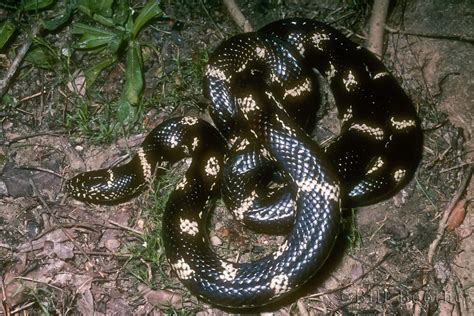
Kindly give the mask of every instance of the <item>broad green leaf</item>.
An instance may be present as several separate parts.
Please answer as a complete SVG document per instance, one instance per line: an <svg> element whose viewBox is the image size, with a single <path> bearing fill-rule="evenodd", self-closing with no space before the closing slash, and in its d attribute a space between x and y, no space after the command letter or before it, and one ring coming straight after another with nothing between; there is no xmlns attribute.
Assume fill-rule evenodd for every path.
<svg viewBox="0 0 474 316"><path fill-rule="evenodd" d="M129 47L127 52L125 80L125 83L122 95L123 99L127 100L130 105L134 106L138 105L143 87L143 77L141 61L141 56L140 47L138 42L132 41Z"/></svg>
<svg viewBox="0 0 474 316"><path fill-rule="evenodd" d="M131 15L130 15L124 26L127 33L128 32L130 35L131 33L134 25L134 21Z"/></svg>
<svg viewBox="0 0 474 316"><path fill-rule="evenodd" d="M77 8L78 10L84 14L90 17L92 17L93 13L92 10L90 10L88 6L79 4L78 3Z"/></svg>
<svg viewBox="0 0 474 316"><path fill-rule="evenodd" d="M117 0L115 4L115 8L114 12L113 19L116 25L124 26L127 21L129 18L131 11L129 5L129 1L127 0Z"/></svg>
<svg viewBox="0 0 474 316"><path fill-rule="evenodd" d="M86 34L83 34L80 40L77 44L77 48L82 49L92 49L107 45L111 42L112 42L116 39L116 35L115 34L103 36L93 35L95 34L84 33Z"/></svg>
<svg viewBox="0 0 474 316"><path fill-rule="evenodd" d="M117 54L117 53L122 46L125 40L125 33L123 32L119 32L121 33L117 33L113 40L108 43L108 49L111 54Z"/></svg>
<svg viewBox="0 0 474 316"><path fill-rule="evenodd" d="M79 6L83 6L82 7L87 9L88 11L92 13L96 13L105 17L111 17L112 15L112 7L114 0L80 0L79 2ZM87 14L90 15L92 14Z"/></svg>
<svg viewBox="0 0 474 316"><path fill-rule="evenodd" d="M93 14L92 18L97 22L105 26L112 27L116 26L115 25L113 19L105 17L101 15L97 14Z"/></svg>
<svg viewBox="0 0 474 316"><path fill-rule="evenodd" d="M14 24L11 22L7 20L0 24L0 49L3 48L3 47L13 34L15 30L16 29Z"/></svg>
<svg viewBox="0 0 474 316"><path fill-rule="evenodd" d="M53 31L62 26L70 19L72 13L72 9L68 8L66 12L63 14L47 20L42 21L42 25L44 29L51 31Z"/></svg>
<svg viewBox="0 0 474 316"><path fill-rule="evenodd" d="M103 36L115 34L113 32L100 28L93 26L88 25L81 23L77 22L79 23L75 23L72 29L72 33L81 35L86 33L93 34L99 36Z"/></svg>
<svg viewBox="0 0 474 316"><path fill-rule="evenodd" d="M77 47L81 49L91 49L110 44L112 42L117 39L118 34L99 28L92 26L86 25L81 23L77 23L73 26L72 33L74 34L78 34L82 35L80 40L77 44Z"/></svg>
<svg viewBox="0 0 474 316"><path fill-rule="evenodd" d="M144 25L146 24L152 19L163 14L162 10L159 6L159 1L155 0L150 0L143 8L140 12L137 18L135 19L132 32L132 39L135 39L138 34Z"/></svg>
<svg viewBox="0 0 474 316"><path fill-rule="evenodd" d="M104 60L93 66L88 68L85 72L86 84L86 88L90 88L94 83L100 73L115 62L116 61L116 57L114 55L113 57L109 57L104 59Z"/></svg>
<svg viewBox="0 0 474 316"><path fill-rule="evenodd" d="M39 46L29 51L25 58L26 61L30 62L34 65L39 68L48 69L48 70L53 68L56 62L55 59L48 50L43 48L44 47Z"/></svg>
<svg viewBox="0 0 474 316"><path fill-rule="evenodd" d="M55 0L23 0L22 3L21 9L27 11L34 11L42 9L47 7L55 2Z"/></svg>
<svg viewBox="0 0 474 316"><path fill-rule="evenodd" d="M122 96L118 103L117 114L117 119L121 124L121 125L125 124L130 121L133 116L134 109L130 104L125 98L126 97Z"/></svg>

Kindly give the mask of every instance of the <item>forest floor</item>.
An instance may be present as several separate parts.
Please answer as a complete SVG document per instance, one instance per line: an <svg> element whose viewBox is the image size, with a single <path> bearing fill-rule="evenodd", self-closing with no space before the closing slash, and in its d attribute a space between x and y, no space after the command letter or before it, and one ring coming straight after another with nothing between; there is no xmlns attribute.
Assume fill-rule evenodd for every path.
<svg viewBox="0 0 474 316"><path fill-rule="evenodd" d="M141 106L134 122L124 126L114 125L126 67L121 59L99 76L94 86L83 91L84 71L95 59L85 51L75 51L70 58L60 53L76 41L70 26L42 35L55 57L49 65L40 67L29 59L25 60L0 104L0 274L2 307L0 315L12 313L25 314L144 315L177 314L224 315L229 312L212 307L191 295L171 271L162 247L160 221L167 196L182 174L182 164L171 170L140 197L118 206L93 206L75 201L64 194L64 180L80 172L108 167L124 160L135 150L149 130L168 117L185 114L207 118L202 90L202 70L211 51L224 39L241 32L219 1L162 1L163 10L169 18L157 20L140 34L146 83ZM263 311L277 315L352 314L408 314L472 315L474 292L474 216L472 205L474 186L470 180L473 159L474 49L474 6L471 1L431 1L410 0L398 2L389 12L384 61L416 105L424 132L423 158L414 180L395 197L382 203L347 212L336 247L322 271L291 299ZM364 43L371 8L354 1L294 1L239 1L242 11L255 29L279 18L297 16L312 18L329 23L357 42ZM218 252L229 259L238 258L242 262L260 257L272 245L284 239L250 233L219 206L211 222L210 239ZM0 78L4 77L25 37L20 31L9 46L0 52ZM337 133L337 123L324 118L315 135ZM336 113L329 92L325 92L327 102L323 106L331 119ZM0 5L0 20L8 17L9 11ZM85 19L78 14L73 20Z"/></svg>

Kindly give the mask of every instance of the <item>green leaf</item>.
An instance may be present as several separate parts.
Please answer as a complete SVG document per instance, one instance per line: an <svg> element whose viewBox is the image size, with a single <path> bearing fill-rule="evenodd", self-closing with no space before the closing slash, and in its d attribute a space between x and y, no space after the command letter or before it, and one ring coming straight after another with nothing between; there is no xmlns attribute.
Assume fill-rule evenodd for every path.
<svg viewBox="0 0 474 316"><path fill-rule="evenodd" d="M7 20L0 24L0 50L5 45L13 34L16 28L14 24L11 22Z"/></svg>
<svg viewBox="0 0 474 316"><path fill-rule="evenodd" d="M135 39L138 34L145 24L146 24L152 19L163 14L163 12L159 6L159 1L154 0L150 0L143 8L140 12L137 18L135 19L132 32L132 39Z"/></svg>
<svg viewBox="0 0 474 316"><path fill-rule="evenodd" d="M87 25L83 23L75 23L72 29L72 33L81 35L86 33L93 34L98 36L102 36L114 34L113 32L100 28L93 26Z"/></svg>
<svg viewBox="0 0 474 316"><path fill-rule="evenodd" d="M134 24L134 21L132 17L130 15L124 26L126 32L130 34L131 34Z"/></svg>
<svg viewBox="0 0 474 316"><path fill-rule="evenodd" d="M77 44L77 47L81 49L90 49L97 48L101 46L107 45L116 40L119 35L113 32L92 26L86 25L81 23L77 23L73 26L72 33L82 35L80 40Z"/></svg>
<svg viewBox="0 0 474 316"><path fill-rule="evenodd" d="M119 100L118 104L117 113L117 119L121 124L119 125L123 125L130 121L133 116L134 109L127 100L123 97Z"/></svg>
<svg viewBox="0 0 474 316"><path fill-rule="evenodd" d="M40 68L49 70L53 68L56 62L56 61L53 55L46 49L40 46L40 47L33 48L33 49L29 51L25 58L25 60L31 63L37 67Z"/></svg>
<svg viewBox="0 0 474 316"><path fill-rule="evenodd" d="M72 13L72 9L68 8L66 12L64 14L60 15L57 16L48 20L42 21L42 25L44 29L51 31L53 31L62 26L70 19Z"/></svg>
<svg viewBox="0 0 474 316"><path fill-rule="evenodd" d="M127 54L125 80L125 84L122 95L122 99L125 99L130 105L134 106L138 105L143 87L143 75L141 61L141 56L140 47L138 42L132 41L128 49Z"/></svg>
<svg viewBox="0 0 474 316"><path fill-rule="evenodd" d="M93 49L97 48L101 46L107 45L115 39L115 34L107 36L98 36L91 34L87 33L82 36L80 40L77 44L77 48L82 49Z"/></svg>
<svg viewBox="0 0 474 316"><path fill-rule="evenodd" d="M45 8L49 6L55 2L55 0L23 0L22 2L21 9L25 11L34 11L39 10Z"/></svg>
<svg viewBox="0 0 474 316"><path fill-rule="evenodd" d="M125 37L125 33L123 32L119 32L121 33L117 33L115 37L112 41L108 43L108 49L111 54L117 54L117 53L122 46L126 38Z"/></svg>
<svg viewBox="0 0 474 316"><path fill-rule="evenodd" d="M127 21L129 18L131 11L129 7L129 1L127 0L117 0L115 5L115 9L113 17L113 19L116 25L124 26Z"/></svg>
<svg viewBox="0 0 474 316"><path fill-rule="evenodd" d="M83 10L84 9L88 10L90 12L88 15L92 15L91 13L96 13L105 17L111 17L112 15L112 7L114 0L80 0L79 2L79 6L81 6Z"/></svg>
<svg viewBox="0 0 474 316"><path fill-rule="evenodd" d="M101 15L97 14L93 14L92 19L105 26L112 27L116 26L115 25L113 19L105 17Z"/></svg>
<svg viewBox="0 0 474 316"><path fill-rule="evenodd" d="M86 87L89 89L94 83L100 73L115 62L116 61L116 57L114 55L113 57L109 57L104 59L104 60L93 66L86 69L85 73L86 83Z"/></svg>

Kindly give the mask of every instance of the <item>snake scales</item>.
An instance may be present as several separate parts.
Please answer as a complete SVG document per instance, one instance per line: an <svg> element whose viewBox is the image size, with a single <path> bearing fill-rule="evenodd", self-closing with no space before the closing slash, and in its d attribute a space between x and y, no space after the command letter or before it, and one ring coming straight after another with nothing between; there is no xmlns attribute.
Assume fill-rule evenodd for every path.
<svg viewBox="0 0 474 316"><path fill-rule="evenodd" d="M355 207L375 203L394 195L412 178L421 157L422 137L419 121L411 101L380 61L365 49L353 43L332 27L310 19L294 18L274 22L253 33L240 34L222 43L211 56L205 72L204 92L212 104L210 111L215 127L207 122L193 117L178 117L167 120L150 132L130 162L118 167L82 173L67 181L67 189L75 199L98 204L115 204L129 199L140 193L152 179L156 165L171 164L185 157L192 157L191 165L170 196L163 217L163 239L169 263L182 283L194 294L216 305L227 307L256 307L277 301L301 286L318 271L331 251L339 229L341 207ZM249 227L261 232L287 234L284 243L272 254L252 262L238 263L219 258L211 248L207 236L208 216L216 198L221 196L235 217ZM341 133L323 148L318 145L307 135L314 126L321 75L329 83L341 120Z"/></svg>

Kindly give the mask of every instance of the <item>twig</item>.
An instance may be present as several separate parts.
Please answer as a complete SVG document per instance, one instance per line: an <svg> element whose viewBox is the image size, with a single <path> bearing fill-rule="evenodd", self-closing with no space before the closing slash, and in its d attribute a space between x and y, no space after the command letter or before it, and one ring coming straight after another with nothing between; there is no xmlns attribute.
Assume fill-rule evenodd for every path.
<svg viewBox="0 0 474 316"><path fill-rule="evenodd" d="M37 280L32 278L26 277L18 276L13 279L28 281L33 283L42 284L57 290L61 292L63 292L65 291L61 288L52 284L39 280Z"/></svg>
<svg viewBox="0 0 474 316"><path fill-rule="evenodd" d="M350 282L344 285L322 292L313 294L307 297L310 298L314 298L329 294L343 290L351 286L361 279L363 278L373 271L385 261L392 253L393 252L388 252L375 264L369 269L364 273L359 276Z"/></svg>
<svg viewBox="0 0 474 316"><path fill-rule="evenodd" d="M308 316L310 315L304 304L303 300L299 299L297 302L298 315L303 316Z"/></svg>
<svg viewBox="0 0 474 316"><path fill-rule="evenodd" d="M33 180L31 179L29 179L29 183L32 188L33 191L36 196L40 201L44 208L50 213L51 213L51 210L46 202L43 198L35 184Z"/></svg>
<svg viewBox="0 0 474 316"><path fill-rule="evenodd" d="M125 226L119 223L112 220L108 220L108 222L115 226L119 227L123 229L134 233L140 236L143 236L143 232L141 232L130 227Z"/></svg>
<svg viewBox="0 0 474 316"><path fill-rule="evenodd" d="M214 26L216 30L221 38L222 40L225 37L223 33L216 22L215 21L210 14L202 0L200 2L200 3L203 9L207 16Z"/></svg>
<svg viewBox="0 0 474 316"><path fill-rule="evenodd" d="M134 255L130 254L112 253L107 252L91 251L74 251L75 256L76 255L93 256L115 257L121 257L130 258Z"/></svg>
<svg viewBox="0 0 474 316"><path fill-rule="evenodd" d="M439 173L443 173L451 171L457 169L461 168L468 165L473 165L474 163L473 161L469 162L465 162L459 165L454 166L446 169L442 169Z"/></svg>
<svg viewBox="0 0 474 316"><path fill-rule="evenodd" d="M59 132L41 132L29 135L22 136L16 137L8 141L8 140L4 142L0 142L0 145L4 146L8 146L14 143L31 138L39 137L44 136L64 136L62 135L66 132L62 131L57 131Z"/></svg>
<svg viewBox="0 0 474 316"><path fill-rule="evenodd" d="M430 245L428 250L427 259L428 264L431 265L433 264L433 258L438 246L444 235L444 234L449 216L459 200L461 198L470 182L473 170L472 164L467 170L462 181L455 194L448 205L443 212L443 216L440 221L439 224L436 237ZM421 303L424 299L425 294L425 290L421 289L418 293L418 300L415 304L414 311L413 315L417 316L421 315L422 311ZM427 284L428 277L427 272L423 277L423 284Z"/></svg>
<svg viewBox="0 0 474 316"><path fill-rule="evenodd" d="M43 95L43 91L41 91L36 93L35 93L32 95L27 96L19 100L20 103L31 99L34 98L38 97Z"/></svg>
<svg viewBox="0 0 474 316"><path fill-rule="evenodd" d="M474 45L474 38L468 37L464 35L439 34L427 33L423 33L399 30L385 25L385 29L389 32L395 34L399 34L413 36L423 37L437 39L452 40L470 43Z"/></svg>
<svg viewBox="0 0 474 316"><path fill-rule="evenodd" d="M39 24L35 24L32 28L30 36L28 38L19 50L15 58L11 64L4 78L0 80L0 99L6 93L13 77L14 77L18 70L23 60L30 48L33 40L41 31L41 27Z"/></svg>
<svg viewBox="0 0 474 316"><path fill-rule="evenodd" d="M383 56L383 47L384 29L388 12L389 0L375 0L372 9L371 17L369 23L369 33L367 41L367 46L368 50L369 50L380 58Z"/></svg>
<svg viewBox="0 0 474 316"><path fill-rule="evenodd" d="M18 169L34 171L42 172L51 174L61 179L62 179L65 177L51 170L39 167L23 166L17 166L16 169Z"/></svg>
<svg viewBox="0 0 474 316"><path fill-rule="evenodd" d="M23 311L33 306L38 303L35 300L34 302L30 302L17 308L16 309L11 311L11 315L14 315ZM26 316L29 313L25 313ZM7 315L9 315L8 313Z"/></svg>
<svg viewBox="0 0 474 316"><path fill-rule="evenodd" d="M250 23L245 17L234 0L223 0L223 2L227 9L230 15L239 28L240 28L245 32L250 32L254 31Z"/></svg>

